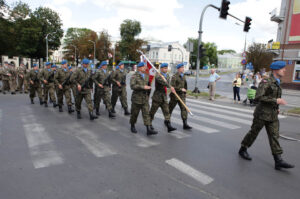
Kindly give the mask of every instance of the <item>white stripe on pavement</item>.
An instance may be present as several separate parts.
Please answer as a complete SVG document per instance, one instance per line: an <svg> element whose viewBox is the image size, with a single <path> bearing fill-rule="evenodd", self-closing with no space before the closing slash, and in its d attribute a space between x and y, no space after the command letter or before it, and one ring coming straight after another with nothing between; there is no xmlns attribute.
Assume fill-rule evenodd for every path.
<svg viewBox="0 0 300 199"><path fill-rule="evenodd" d="M183 162L177 159L174 158L172 159L164 161L169 165L175 168L181 172L189 176L199 182L203 184L204 185L210 184L214 179L202 172L197 170Z"/></svg>
<svg viewBox="0 0 300 199"><path fill-rule="evenodd" d="M173 131L171 131L173 132L168 134L178 139L180 139L189 137L191 136L187 134L177 130Z"/></svg>
<svg viewBox="0 0 300 199"><path fill-rule="evenodd" d="M218 126L225 128L232 129L237 129L242 127L228 123L215 120L200 116L194 115L191 117L190 118L192 119L199 120L199 121L208 123L213 125ZM174 110L173 113L180 115L180 111L178 110Z"/></svg>
<svg viewBox="0 0 300 199"><path fill-rule="evenodd" d="M22 119L25 135L29 148L34 167L37 168L42 168L47 167L51 165L58 165L63 163L64 162L63 158L61 154L57 152L52 140L49 136L44 127L40 124L36 123L35 117L32 115L25 114L27 115L22 115Z"/></svg>

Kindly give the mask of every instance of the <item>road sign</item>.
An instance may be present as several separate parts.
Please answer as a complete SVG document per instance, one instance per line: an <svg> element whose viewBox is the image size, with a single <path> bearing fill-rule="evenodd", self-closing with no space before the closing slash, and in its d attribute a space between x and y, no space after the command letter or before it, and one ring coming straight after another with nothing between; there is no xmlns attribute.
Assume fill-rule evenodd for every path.
<svg viewBox="0 0 300 199"><path fill-rule="evenodd" d="M244 65L246 64L246 60L244 58L241 63Z"/></svg>
<svg viewBox="0 0 300 199"><path fill-rule="evenodd" d="M243 56L245 59L246 55L246 52L243 52L242 54L242 58Z"/></svg>

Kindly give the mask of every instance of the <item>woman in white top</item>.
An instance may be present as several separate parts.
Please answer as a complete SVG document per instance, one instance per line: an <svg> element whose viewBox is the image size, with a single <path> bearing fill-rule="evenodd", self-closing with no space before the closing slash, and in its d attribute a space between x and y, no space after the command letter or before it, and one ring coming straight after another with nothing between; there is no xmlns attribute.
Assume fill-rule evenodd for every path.
<svg viewBox="0 0 300 199"><path fill-rule="evenodd" d="M238 102L240 102L240 94L241 80L239 72L238 74L237 72L236 76L233 81L233 88L234 98L234 102L236 102L236 95L238 99Z"/></svg>

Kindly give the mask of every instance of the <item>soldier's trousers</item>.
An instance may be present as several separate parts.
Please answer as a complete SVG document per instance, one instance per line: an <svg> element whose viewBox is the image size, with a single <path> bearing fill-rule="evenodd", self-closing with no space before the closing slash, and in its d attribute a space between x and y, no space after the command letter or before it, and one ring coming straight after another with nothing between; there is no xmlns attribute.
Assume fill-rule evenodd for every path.
<svg viewBox="0 0 300 199"><path fill-rule="evenodd" d="M28 92L29 88L29 83L25 78L24 83L24 91L27 92Z"/></svg>
<svg viewBox="0 0 300 199"><path fill-rule="evenodd" d="M17 84L16 79L10 79L9 82L10 92L15 92L17 87Z"/></svg>
<svg viewBox="0 0 300 199"><path fill-rule="evenodd" d="M53 103L56 103L55 90L55 88L54 83L50 83L45 85L44 83L44 102L47 103L48 101L48 93L50 97L50 98Z"/></svg>
<svg viewBox="0 0 300 199"><path fill-rule="evenodd" d="M154 116L158 109L160 107L163 113L164 117L166 121L170 121L169 105L167 101L158 102L156 101L152 101L152 105L150 110L150 114L151 122L154 118Z"/></svg>
<svg viewBox="0 0 300 199"><path fill-rule="evenodd" d="M171 116L173 110L177 104L178 104L181 110L181 116L182 120L186 120L187 118L187 111L186 109L180 102L176 97L175 95L170 95L169 108L169 112ZM179 96L185 104L185 96L183 95L179 95Z"/></svg>
<svg viewBox="0 0 300 199"><path fill-rule="evenodd" d="M71 84L70 87L71 88L74 100L75 101L76 100L76 96L77 90L76 85Z"/></svg>
<svg viewBox="0 0 300 199"><path fill-rule="evenodd" d="M106 89L108 88L101 89L97 88L96 90L95 88L94 103L94 107L95 109L99 109L100 105L101 99L103 99L103 101L109 111L113 110L112 109L112 107L110 99L110 94L109 90Z"/></svg>
<svg viewBox="0 0 300 199"><path fill-rule="evenodd" d="M114 108L117 102L118 98L120 98L120 101L123 108L128 108L127 99L127 95L126 86L122 86L121 88L119 87L113 87L112 91L111 102L111 103Z"/></svg>
<svg viewBox="0 0 300 199"><path fill-rule="evenodd" d="M254 117L252 125L250 131L247 133L242 142L241 145L247 148L248 148L253 144L262 128L265 126L268 136L269 142L271 149L273 155L282 154L283 152L278 140L279 138L279 120L271 121L272 122L262 120L255 117Z"/></svg>
<svg viewBox="0 0 300 199"><path fill-rule="evenodd" d="M92 102L91 98L91 94L90 92L86 93L84 93L78 92L76 96L76 101L75 99L76 105L76 111L80 111L81 109L81 104L83 99L85 99L85 101L87 105L89 112L92 112L93 110Z"/></svg>
<svg viewBox="0 0 300 199"><path fill-rule="evenodd" d="M9 80L2 80L2 90L3 92L11 90L10 89L9 84Z"/></svg>
<svg viewBox="0 0 300 199"><path fill-rule="evenodd" d="M18 91L21 91L22 93L23 89L23 84L24 86L24 90L26 91L24 83L24 79L20 77L18 77L18 89L17 87Z"/></svg>
<svg viewBox="0 0 300 199"><path fill-rule="evenodd" d="M42 100L43 95L42 94L42 90L40 86L41 85L31 85L30 87L30 91L29 95L30 99L33 99L36 95L36 91L40 100Z"/></svg>
<svg viewBox="0 0 300 199"><path fill-rule="evenodd" d="M65 99L66 101L68 106L71 106L72 105L71 96L71 91L69 86L64 86L64 88L63 89L59 89L58 87L58 92L57 96L58 100L58 105L61 106L63 105L63 98L65 95Z"/></svg>
<svg viewBox="0 0 300 199"><path fill-rule="evenodd" d="M138 121L137 120L140 110L142 111L143 121L144 121L144 125L149 126L147 125L151 125L151 122L149 112L149 103L147 102L143 103L145 104L140 104L132 103L131 108L130 124L134 124Z"/></svg>

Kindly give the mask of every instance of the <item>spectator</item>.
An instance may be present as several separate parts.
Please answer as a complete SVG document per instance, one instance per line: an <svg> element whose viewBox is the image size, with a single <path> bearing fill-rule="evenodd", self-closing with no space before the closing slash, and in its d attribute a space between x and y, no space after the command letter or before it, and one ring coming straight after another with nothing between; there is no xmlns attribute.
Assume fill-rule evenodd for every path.
<svg viewBox="0 0 300 199"><path fill-rule="evenodd" d="M236 96L238 99L238 103L240 103L240 94L241 80L239 72L238 74L237 72L236 76L233 81L233 86L234 100L235 104L236 102Z"/></svg>
<svg viewBox="0 0 300 199"><path fill-rule="evenodd" d="M213 101L215 97L216 83L220 78L220 77L216 72L215 74L215 69L211 69L211 74L209 78L209 88L210 100L212 100Z"/></svg>
<svg viewBox="0 0 300 199"><path fill-rule="evenodd" d="M257 72L255 76L255 77L254 85L257 89L260 82L261 82L262 78L259 72Z"/></svg>

